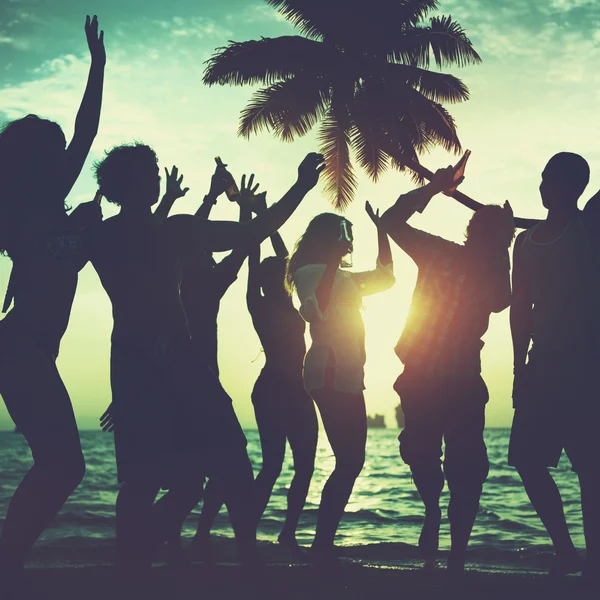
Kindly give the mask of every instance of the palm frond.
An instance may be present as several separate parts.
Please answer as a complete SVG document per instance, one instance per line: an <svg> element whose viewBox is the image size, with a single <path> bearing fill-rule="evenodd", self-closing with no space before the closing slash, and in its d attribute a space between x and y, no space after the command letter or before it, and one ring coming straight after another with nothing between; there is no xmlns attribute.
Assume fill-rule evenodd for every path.
<svg viewBox="0 0 600 600"><path fill-rule="evenodd" d="M336 208L343 210L352 202L356 190L357 180L351 163L349 150L350 140L349 132L351 127L349 117L345 108L331 105L321 125L318 136L321 152L324 156L326 166L323 173L326 182L325 193L333 202Z"/></svg>
<svg viewBox="0 0 600 600"><path fill-rule="evenodd" d="M394 49L392 53L397 61L407 64L427 68L430 62L430 55L433 55L434 61L438 67L455 66L463 67L467 65L481 63L481 58L474 48L462 27L449 16L432 17L428 26L415 27L407 31L398 41L398 47Z"/></svg>
<svg viewBox="0 0 600 600"><path fill-rule="evenodd" d="M300 77L296 77L278 82L268 87L256 91L248 104L241 114L238 135L248 138L252 135L264 129L272 132L284 141L292 141L297 137L301 137L311 130L315 123L324 116L330 97L329 86L326 81L319 79L308 79Z"/></svg>
<svg viewBox="0 0 600 600"><path fill-rule="evenodd" d="M379 142L377 132L368 126L363 128L355 122L355 126L351 129L350 138L351 147L354 152L359 165L365 170L370 178L376 183L379 178L389 167L389 160L385 152L383 151Z"/></svg>
<svg viewBox="0 0 600 600"><path fill-rule="evenodd" d="M426 97L436 102L458 103L469 99L469 90L462 80L450 74L440 73L408 65L396 64L390 64L386 66L385 75L386 79L390 78L395 81L401 81L410 85Z"/></svg>
<svg viewBox="0 0 600 600"><path fill-rule="evenodd" d="M204 73L203 82L208 85L218 84L223 85L229 84L234 85L257 84L270 85L277 81L305 72L314 72L321 65L327 62L327 51L324 44L298 36L282 36L277 38L264 38L242 42L230 42L228 46L221 48L206 62L207 66Z"/></svg>
<svg viewBox="0 0 600 600"><path fill-rule="evenodd" d="M331 0L290 0L265 0L267 4L272 6L285 18L289 21L304 35L312 39L321 40L327 33L331 33L331 28L336 25L331 9L327 4L331 4Z"/></svg>

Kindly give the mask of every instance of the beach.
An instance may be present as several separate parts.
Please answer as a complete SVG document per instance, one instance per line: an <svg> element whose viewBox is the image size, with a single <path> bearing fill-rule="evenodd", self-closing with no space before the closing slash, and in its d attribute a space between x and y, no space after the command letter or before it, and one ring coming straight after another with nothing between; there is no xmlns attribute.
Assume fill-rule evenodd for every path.
<svg viewBox="0 0 600 600"><path fill-rule="evenodd" d="M100 432L82 431L82 444L88 469L84 480L33 549L27 573L31 598L123 598L247 598L251 588L258 598L377 598L382 596L420 598L585 598L579 576L569 576L560 585L543 577L552 564L552 548L540 522L531 507L514 470L506 465L508 430L491 428L485 432L491 466L471 540L465 581L460 590L449 582L444 569L449 543L448 520L442 520L439 567L434 573L421 571L417 542L424 512L408 470L398 456L397 429L369 430L366 465L358 480L337 536L342 559L338 569L320 569L309 564L295 564L275 542L284 518L287 491L293 473L290 452L259 528L260 552L267 565L262 573L245 573L235 563L235 543L226 511L222 510L214 526L213 544L216 566L197 564L175 572L165 566L164 556L159 556L151 578L144 583L143 590L126 594L115 581L111 565L114 559L115 503L117 491L112 435ZM4 517L9 499L32 459L21 435L1 431L0 515ZM316 470L298 532L298 542L307 547L312 541L321 489L334 461L324 437L319 440ZM563 495L567 517L578 548L583 548L577 481L565 459L555 473ZM248 430L248 450L256 473L260 469L261 457L257 431ZM201 504L185 523L183 534L186 545L194 532ZM442 504L448 503L445 489Z"/></svg>
<svg viewBox="0 0 600 600"><path fill-rule="evenodd" d="M532 600L539 599L574 600L594 597L585 591L579 577L571 576L560 582L550 581L542 575L523 573L468 571L463 581L455 582L448 579L443 568L429 574L411 567L373 565L356 563L325 569L309 566L269 565L263 572L245 573L239 567L225 564L209 567L199 565L183 570L174 571L165 567L157 567L143 585L128 589L116 581L111 567L57 568L33 568L28 570L29 597L43 600L58 599L67 600L84 598L91 600L110 598L186 599L199 598L207 600L236 598L285 599L289 600L397 598L424 599L489 599Z"/></svg>

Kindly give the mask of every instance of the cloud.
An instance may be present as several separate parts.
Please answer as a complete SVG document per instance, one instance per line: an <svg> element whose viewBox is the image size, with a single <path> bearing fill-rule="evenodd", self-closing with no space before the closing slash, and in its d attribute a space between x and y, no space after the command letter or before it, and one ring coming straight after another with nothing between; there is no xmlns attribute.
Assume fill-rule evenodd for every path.
<svg viewBox="0 0 600 600"><path fill-rule="evenodd" d="M567 12L576 8L584 7L596 3L596 0L552 0L550 7L555 10L561 12Z"/></svg>

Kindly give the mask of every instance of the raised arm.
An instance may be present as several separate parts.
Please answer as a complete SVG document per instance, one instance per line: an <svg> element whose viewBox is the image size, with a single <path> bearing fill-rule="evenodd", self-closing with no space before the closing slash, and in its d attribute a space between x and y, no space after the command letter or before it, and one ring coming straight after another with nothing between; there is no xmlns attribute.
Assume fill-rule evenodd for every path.
<svg viewBox="0 0 600 600"><path fill-rule="evenodd" d="M252 315L258 307L262 297L261 295L260 284L258 275L258 271L260 263L260 245L256 245L250 252L248 256L248 275L246 299L249 312Z"/></svg>
<svg viewBox="0 0 600 600"><path fill-rule="evenodd" d="M177 199L186 195L190 188L182 188L183 174L179 175L178 169L174 164L170 173L165 167L166 181L166 191L159 205L155 211L154 214L162 220L166 219L174 203Z"/></svg>
<svg viewBox="0 0 600 600"><path fill-rule="evenodd" d="M439 169L433 177L431 182L421 187L400 196L392 207L385 211L380 220L382 229L403 249L411 255L411 247L419 243L421 232L411 227L406 221L416 212L424 210L433 196L456 185L453 179L454 175L452 166L444 169Z"/></svg>
<svg viewBox="0 0 600 600"><path fill-rule="evenodd" d="M378 263L382 265L388 265L393 263L392 254L388 236L381 222L381 219L379 215L379 209L375 213L371 205L367 200L365 205L365 209L368 215L376 227L378 238Z"/></svg>
<svg viewBox="0 0 600 600"><path fill-rule="evenodd" d="M222 169L217 166L211 178L211 183L209 191L204 197L202 203L194 215L204 219L208 219L213 207L217 202L218 197L225 192L226 189L230 182L227 178L223 177Z"/></svg>
<svg viewBox="0 0 600 600"><path fill-rule="evenodd" d="M91 64L87 83L83 98L76 119L73 137L67 149L67 178L65 182L65 197L70 192L82 169L94 139L98 131L101 108L106 57L104 45L104 34L102 30L98 35L98 20L94 14L93 20L86 16L85 31L91 58Z"/></svg>
<svg viewBox="0 0 600 600"><path fill-rule="evenodd" d="M192 216L193 222L186 219L178 218L176 225L182 238L182 243L192 245L191 251L198 246L208 251L220 251L239 248L246 248L259 243L282 226L294 211L308 192L316 185L320 173L324 167L322 154L310 153L304 160L298 168L298 180L280 200L250 222L243 224L227 221L206 221Z"/></svg>
<svg viewBox="0 0 600 600"><path fill-rule="evenodd" d="M530 286L521 256L523 243L526 232L522 232L516 239L513 254L513 282L512 299L510 311L510 321L514 358L514 373L513 402L515 406L521 401L525 394L525 368L528 350L532 335L533 301Z"/></svg>
<svg viewBox="0 0 600 600"><path fill-rule="evenodd" d="M217 264L214 268L214 278L215 288L214 292L219 294L219 298L223 296L231 285L237 278L240 269L245 260L248 255L245 248L239 248L234 250ZM251 211L245 203L241 202L240 207L239 219L240 223L245 223L251 219Z"/></svg>

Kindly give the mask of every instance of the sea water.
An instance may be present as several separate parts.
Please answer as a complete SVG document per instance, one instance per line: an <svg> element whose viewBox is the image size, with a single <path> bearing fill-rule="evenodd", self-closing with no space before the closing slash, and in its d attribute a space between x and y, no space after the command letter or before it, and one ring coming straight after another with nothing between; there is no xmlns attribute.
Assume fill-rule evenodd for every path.
<svg viewBox="0 0 600 600"><path fill-rule="evenodd" d="M423 519L423 506L411 478L410 471L398 454L398 429L371 429L368 436L367 455L364 468L356 483L338 533L337 544L352 547L352 557L390 561L418 555L415 549ZM111 562L114 553L115 503L118 490L112 434L83 430L81 436L87 467L85 478L40 540L33 558L40 564L66 565ZM536 567L551 550L549 538L530 504L515 470L507 465L508 429L487 429L486 437L491 470L483 491L480 508L471 539L471 561L505 569ZM10 498L19 482L31 464L31 455L22 435L0 431L0 520L4 519ZM314 533L321 490L334 465L334 458L325 436L321 433L317 452L315 471L298 532L300 544L310 544ZM259 540L275 542L285 516L287 491L293 475L291 453L288 447L285 464L259 528ZM584 547L577 478L565 456L553 472L562 494L566 514L577 548ZM248 449L256 474L260 468L261 455L258 431L247 430ZM223 508L213 528L217 539L234 537L225 510ZM192 537L201 503L184 525L183 536ZM445 517L442 524L440 548L443 552L449 548L449 526ZM441 498L443 507L447 506L448 492L446 487Z"/></svg>

